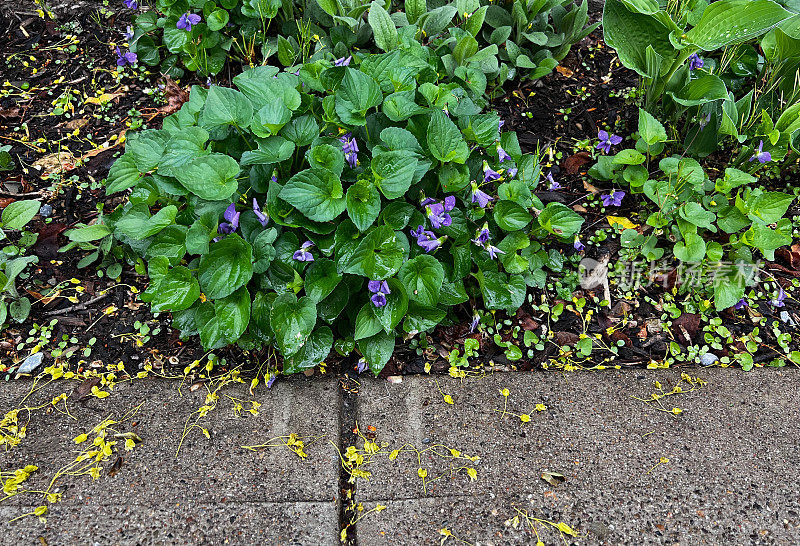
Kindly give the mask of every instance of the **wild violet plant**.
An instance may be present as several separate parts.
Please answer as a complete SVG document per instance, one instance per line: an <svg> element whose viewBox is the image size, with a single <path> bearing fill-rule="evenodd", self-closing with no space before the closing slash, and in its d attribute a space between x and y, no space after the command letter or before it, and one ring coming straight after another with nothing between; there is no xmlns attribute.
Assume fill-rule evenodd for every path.
<svg viewBox="0 0 800 546"><path fill-rule="evenodd" d="M549 241L572 243L584 219L560 202L544 204L534 193L541 174L536 156L522 154L514 133L502 131L498 114L482 112L480 97L453 83L440 83L440 57L418 44L412 48L354 58L348 67L317 59L291 74L270 66L255 67L234 78L237 89L193 87L188 103L164 121L163 128L129 135L125 152L115 163L107 180L107 193L127 191L128 200L95 225L74 229L68 235L74 241L119 241L145 262L151 285L142 295L154 312L172 311L174 325L186 336L198 334L207 350L237 342L248 348L273 343L284 356L284 372L291 373L317 365L334 348L344 355L356 347L377 374L391 357L397 335L414 336L446 321L451 310L472 300L484 308L514 311L523 304L528 286L543 286L546 268L561 270L562 254L543 245Z"/></svg>
<svg viewBox="0 0 800 546"><path fill-rule="evenodd" d="M644 225L639 229L624 229L620 238L624 255L631 259L641 256L650 261L662 259L669 247L674 258L681 262L716 271L713 284L713 298L716 309L721 310L738 304L744 296L746 287L754 282L754 275L747 275L757 267L759 255L773 261L776 249L792 243L792 224L786 213L796 197L782 192L764 190L756 185L757 179L747 172L731 167L712 180L695 159L664 153L667 133L663 125L644 110L640 108L637 141L634 149L624 149L612 155L602 155L588 173L595 179L616 187L628 187L633 194L644 194L652 206L648 216L643 210ZM604 206L619 206L626 192L614 190L602 196ZM758 164L770 161L768 153L757 150L751 159Z"/></svg>
<svg viewBox="0 0 800 546"><path fill-rule="evenodd" d="M252 65L275 59L285 67L323 59L348 59L354 51L392 51L405 41L424 43L434 48L443 60L443 72L451 78L485 87L487 80L501 85L508 80L542 77L551 72L572 47L600 24L588 25L587 2L575 6L573 0L522 1L495 3L485 0L456 0L450 3L413 0L393 4L385 1L341 0L282 1L278 0L221 0L217 2L188 3L184 0L157 0L154 8L140 13L134 18L134 32L128 43L142 62L174 77L180 77L185 69L206 75L219 73L230 58ZM137 3L124 0L126 7L138 9Z"/></svg>

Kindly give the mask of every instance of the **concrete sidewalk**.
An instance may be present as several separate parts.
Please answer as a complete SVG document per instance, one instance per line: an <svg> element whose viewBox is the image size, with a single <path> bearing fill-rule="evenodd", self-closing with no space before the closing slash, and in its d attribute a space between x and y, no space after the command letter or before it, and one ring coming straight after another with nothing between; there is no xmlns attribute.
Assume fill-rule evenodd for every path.
<svg viewBox="0 0 800 546"><path fill-rule="evenodd" d="M43 503L39 497L18 495L0 503L0 544L92 544L334 544L339 543L342 470L337 449L341 430L357 426L383 447L362 467L372 475L357 482L354 496L366 511L383 504L386 510L366 514L347 533L361 545L439 545L443 528L471 545L536 544L536 537L524 515L566 525L578 535L564 537L569 544L800 544L800 373L792 370L687 370L708 383L703 388L664 398L663 409L682 408L679 416L633 398L649 398L657 379L668 392L681 379L678 371L497 374L477 379L406 377L398 384L361 377L354 411L340 412L343 398L337 379L290 379L251 396L243 384L222 393L261 403L258 414L237 416L226 399L201 422L212 435L209 440L195 428L175 457L186 418L202 404L205 390L177 392L178 383L150 379L122 384L107 398L70 403L71 418L58 412L34 414L22 444L0 455L0 469L5 473L32 463L40 467L29 483L42 488L56 470L75 458L75 438L107 416L122 413L144 401L131 428L144 442L127 456L116 475L68 477L60 484L61 502L52 505L45 524L32 517L5 523ZM251 452L240 448L292 433L318 438L303 461L284 447ZM27 391L30 383L18 382L0 385L0 410L4 415ZM548 524L532 523L545 545L562 543L560 533ZM75 386L61 383L35 394L37 404ZM500 411L504 406L503 388L509 391L507 411L532 416L528 423ZM565 481L553 485L540 478L545 471L564 475ZM471 480L466 468L477 470L477 480ZM424 485L418 469L427 472Z"/></svg>

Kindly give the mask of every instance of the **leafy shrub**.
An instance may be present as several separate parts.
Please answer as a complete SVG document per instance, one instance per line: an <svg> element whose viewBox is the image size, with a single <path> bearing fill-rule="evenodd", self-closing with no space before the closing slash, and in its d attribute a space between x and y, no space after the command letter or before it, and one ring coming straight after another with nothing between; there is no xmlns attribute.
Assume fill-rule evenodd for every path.
<svg viewBox="0 0 800 546"><path fill-rule="evenodd" d="M438 82L442 62L431 50L415 43L407 48L362 57L346 68L322 59L303 65L295 75L270 66L255 67L234 78L237 89L195 87L181 110L165 119L163 128L129 136L125 153L113 165L107 181L108 193L132 189L127 203L101 219L116 238L136 251L146 262L151 285L142 295L155 312L172 311L175 326L186 335L198 334L207 349L238 342L250 347L273 342L285 357L284 371L290 374L323 361L333 346L345 354L356 345L376 374L391 356L398 330L411 335L429 330L446 319L449 310L474 298L482 298L485 308L515 310L523 303L528 286L545 283L544 267L560 270L562 254L542 245L548 241L572 242L584 219L561 203L542 203L533 193L541 174L536 156L521 154L515 133L501 131L497 113L482 113L480 96L453 83ZM72 231L72 239L92 240L91 226Z"/></svg>
<svg viewBox="0 0 800 546"><path fill-rule="evenodd" d="M203 74L218 74L230 56L251 65L260 64L275 54L282 65L287 66L324 59L346 58L356 49L391 51L405 40L425 41L442 56L449 77L465 79L479 77L501 84L508 79L527 77L538 78L548 74L575 44L598 26L587 26L587 2L577 6L570 0L515 0L509 3L493 4L485 0L457 0L449 4L439 0L408 0L400 11L389 14L391 3L350 0L321 0L302 2L287 0L191 0L157 0L156 9L136 16L130 47L140 61L173 76L181 76L183 68Z"/></svg>
<svg viewBox="0 0 800 546"><path fill-rule="evenodd" d="M758 250L767 260L773 260L775 250L792 242L792 222L784 217L794 199L792 195L755 188L756 177L735 168L726 168L723 174L712 181L695 159L673 155L662 156L656 164L652 163L663 151L667 136L664 126L644 110L639 109L639 136L635 149L625 149L613 155L600 156L598 161L588 172L594 178L630 188L634 193L644 194L655 209L645 221L650 229L647 235L634 229L624 229L620 238L623 251L631 260L641 254L648 261L659 260L665 253L665 248L659 244L665 242L679 261L717 270L713 284L714 302L717 310L731 307L743 298L747 282L755 282L755 261L753 251Z"/></svg>

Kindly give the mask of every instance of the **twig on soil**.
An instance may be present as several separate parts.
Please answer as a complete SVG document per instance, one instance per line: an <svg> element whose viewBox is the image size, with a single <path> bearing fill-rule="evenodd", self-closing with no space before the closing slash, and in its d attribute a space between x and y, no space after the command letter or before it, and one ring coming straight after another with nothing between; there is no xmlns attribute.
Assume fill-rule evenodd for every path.
<svg viewBox="0 0 800 546"><path fill-rule="evenodd" d="M85 310L87 306L88 306L107 297L110 294L107 292L85 302L73 305L64 309L59 310L55 310L44 313L46 317L47 316L51 316L64 314L75 311L81 310Z"/></svg>

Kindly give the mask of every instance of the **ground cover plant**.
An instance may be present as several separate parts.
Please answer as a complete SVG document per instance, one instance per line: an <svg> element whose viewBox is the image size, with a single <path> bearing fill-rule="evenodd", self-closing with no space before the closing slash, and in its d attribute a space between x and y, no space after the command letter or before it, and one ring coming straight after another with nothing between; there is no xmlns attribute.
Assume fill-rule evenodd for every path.
<svg viewBox="0 0 800 546"><path fill-rule="evenodd" d="M30 56L7 49L6 64L14 74L0 97L0 118L8 129L0 160L10 170L3 203L48 201L23 229L7 229L6 263L26 264L7 296L5 372L31 371L52 360L66 371L123 359L132 374L146 365L170 367L199 359L208 348L248 362L265 382L279 372L382 369L382 375L431 371L463 376L483 370L696 364L784 365L800 361L793 329L798 266L796 189L789 183L797 168L796 31L792 4L720 2L710 4L606 4L606 25L570 50L559 26L573 11L578 22L584 7L553 3L511 5L513 24L492 25L492 5L465 18L457 12L436 36L419 32L425 21L405 25L402 14L422 7L384 6L396 34L375 38L379 10L366 3L353 28L341 21L304 42L279 11L262 33L277 48L248 58L232 45L216 84L193 64L189 42L168 62L162 34L173 27L204 48L210 12L240 9L206 4L170 14L158 5L99 10L76 24L53 23L43 8L41 43L16 34ZM689 36L656 50L664 62L651 79L631 63L649 42L628 51L609 32L644 16ZM698 50L705 9L749 11L755 3L763 13L750 30L723 44ZM564 57L558 69L541 78L512 59L532 59L542 50L516 51L515 46L543 39L526 25L556 35L542 59ZM88 79L41 85L41 67L56 66L61 77L67 62ZM93 25L98 25L99 40L86 67L79 54ZM134 45L149 40L160 56L156 66ZM155 27L145 31L135 25L160 10ZM241 32L230 19L219 35ZM426 13L452 11L428 3ZM663 45L661 30L645 37ZM337 18L354 8L335 6ZM592 25L569 22L576 32ZM221 278L235 269L234 282Z"/></svg>
<svg viewBox="0 0 800 546"><path fill-rule="evenodd" d="M72 230L66 236L80 242L112 237L131 246L146 262L151 285L141 296L156 311L170 310L184 335L199 334L204 347L213 349L239 341L250 346L275 343L286 358L285 373L316 366L335 345L340 353L349 354L355 341L371 369L378 374L394 351L396 327L409 335L428 331L445 318L447 309L479 294L484 308L513 310L524 304L527 286L544 285L544 266L559 270L562 258L542 245L550 238L570 241L584 220L560 202L544 203L532 194L541 173L536 155L522 155L514 133L501 132L501 120L496 113L481 113L482 98L452 84L437 85L436 57L429 49L410 43L406 50L366 56L345 67L323 61L306 64L294 75L266 65L234 77L238 90L220 87L193 88L190 100L164 122L164 128L129 136L126 152L113 166L106 186L109 193L133 188L128 204L103 217L101 224Z"/></svg>
<svg viewBox="0 0 800 546"><path fill-rule="evenodd" d="M598 24L587 26L588 4L574 5L571 0L544 0L498 3L476 0L440 1L410 0L402 4L363 1L315 0L302 2L271 0L227 0L217 3L158 0L154 7L136 15L127 35L131 51L141 62L177 77L187 70L205 74L219 74L228 59L252 65L278 61L282 66L292 66L323 59L345 59L356 51L389 52L405 40L413 39L431 46L442 57L448 77L467 81L478 79L501 85L508 80L523 78L539 78L551 72L572 46L591 32ZM126 2L128 7L138 12L144 6L137 2Z"/></svg>

